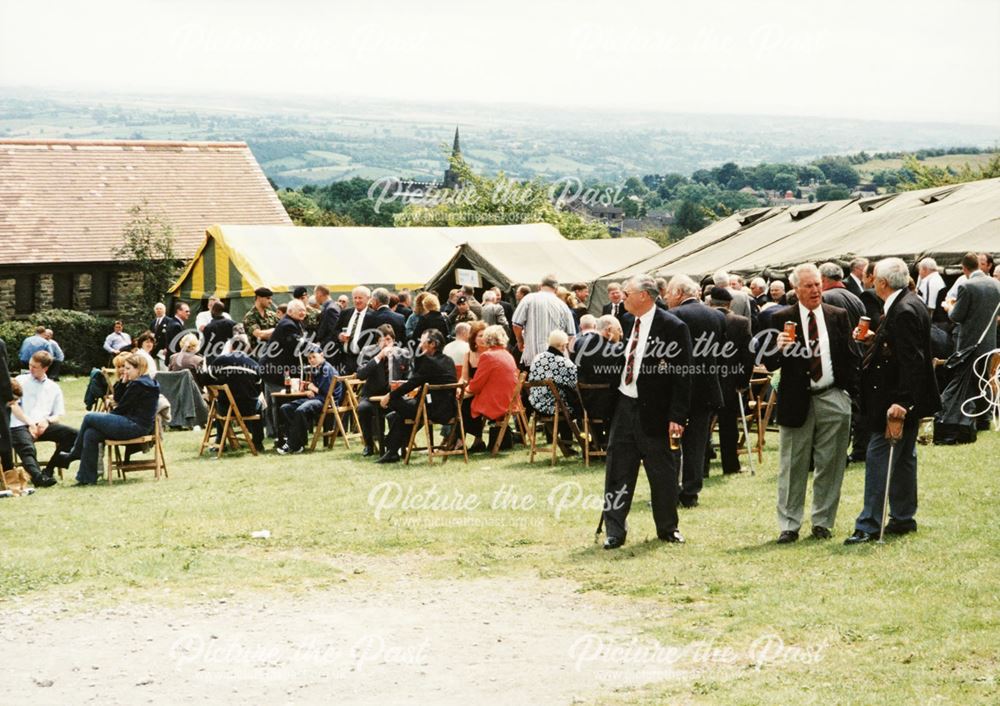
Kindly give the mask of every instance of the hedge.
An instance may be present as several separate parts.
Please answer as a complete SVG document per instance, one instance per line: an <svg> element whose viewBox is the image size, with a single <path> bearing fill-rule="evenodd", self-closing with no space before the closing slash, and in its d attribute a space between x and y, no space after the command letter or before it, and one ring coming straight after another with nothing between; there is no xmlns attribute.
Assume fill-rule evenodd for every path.
<svg viewBox="0 0 1000 706"><path fill-rule="evenodd" d="M107 364L109 356L103 349L103 341L113 328L113 320L73 310L52 309L36 313L26 321L7 321L0 324L0 336L7 346L9 362L12 371L19 367L18 354L23 338L34 334L35 327L42 325L53 330L54 338L63 350L66 359L61 370L67 373L86 374L94 367L100 367Z"/></svg>

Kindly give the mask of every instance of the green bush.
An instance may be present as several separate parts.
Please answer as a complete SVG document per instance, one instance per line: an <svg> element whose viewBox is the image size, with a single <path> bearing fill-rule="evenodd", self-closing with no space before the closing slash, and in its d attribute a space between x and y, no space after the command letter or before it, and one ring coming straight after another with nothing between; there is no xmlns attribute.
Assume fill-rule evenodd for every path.
<svg viewBox="0 0 1000 706"><path fill-rule="evenodd" d="M112 331L113 320L73 310L53 309L36 313L30 317L30 322L20 324L27 333L21 336L33 334L35 326L43 325L53 330L54 338L63 350L66 359L61 369L68 373L86 374L94 367L100 367L107 364L109 355L103 350L104 339ZM10 349L10 342L5 335L4 339ZM18 349L22 341L18 340Z"/></svg>
<svg viewBox="0 0 1000 706"><path fill-rule="evenodd" d="M35 325L25 321L5 321L0 324L0 337L6 345L9 371L13 375L17 375L20 369L19 352L23 340L34 333Z"/></svg>

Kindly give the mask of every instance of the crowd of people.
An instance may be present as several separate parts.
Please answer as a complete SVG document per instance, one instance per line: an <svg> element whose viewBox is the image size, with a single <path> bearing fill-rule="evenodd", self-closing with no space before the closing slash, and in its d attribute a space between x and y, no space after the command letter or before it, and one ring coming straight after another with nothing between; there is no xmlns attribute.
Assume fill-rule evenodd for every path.
<svg viewBox="0 0 1000 706"><path fill-rule="evenodd" d="M436 394L426 401L429 422L450 426L452 443L477 454L489 448L483 436L509 413L522 370L528 382L522 404L539 414L603 420L581 442L606 451L605 511L606 549L623 546L640 463L648 476L657 535L666 542L681 542L678 509L699 506L714 449L710 433L717 422L722 473L742 474L738 442L752 373L768 376L776 399L774 420L780 432L776 511L779 544L797 541L803 527L808 478L814 478L809 533L819 540L833 536L845 468L852 462L866 463L864 505L846 543L864 543L880 532L903 534L916 530L916 442L921 420L935 417L934 443L970 443L988 422L988 399L978 392L990 354L997 346L1000 280L990 255L969 253L962 259L962 276L949 284L932 258L921 259L914 272L900 259L798 265L783 279L743 278L719 270L704 284L682 275L660 280L644 274L607 286L608 302L599 316L591 315L588 285L561 286L556 276L545 276L536 288L518 286L510 303L499 289L455 288L442 300L434 293L359 286L335 299L327 287L296 288L290 301L275 307L271 289L257 288L253 306L236 322L214 297L190 326L191 305L176 301L172 315L159 303L148 328L132 339L118 320L102 345L121 369L110 411L87 413L79 431L59 423L66 410L54 373L63 354L44 326L24 341L18 358L28 371L12 379L0 369L0 398L10 415L0 447L6 469L14 451L38 487L54 484L53 470L79 461L78 484L97 482L97 448L103 439L130 439L150 432L158 405L157 370L190 370L199 384L227 384L240 414L263 418L250 428L255 445L270 437L278 454L301 454L328 398L339 402L345 393L336 377L353 374L361 381L358 410L365 457L384 464L401 461L419 404L413 394L425 385L464 383L464 395ZM889 458L894 455L888 522L883 528L881 515ZM39 441L54 441L57 451L42 469L33 446ZM573 455L574 434L568 423L552 442ZM278 402L292 379L303 381L299 398ZM454 427L460 418L468 439L457 441Z"/></svg>

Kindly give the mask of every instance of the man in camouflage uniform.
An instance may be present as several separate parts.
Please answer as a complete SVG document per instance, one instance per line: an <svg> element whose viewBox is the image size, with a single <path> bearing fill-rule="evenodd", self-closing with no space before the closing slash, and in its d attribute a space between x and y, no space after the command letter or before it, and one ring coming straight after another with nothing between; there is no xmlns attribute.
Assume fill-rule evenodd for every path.
<svg viewBox="0 0 1000 706"><path fill-rule="evenodd" d="M274 328L277 324L278 317L272 306L273 291L265 287L261 287L255 290L255 299L254 306L244 316L243 323L246 334L254 345L254 352L258 349L261 341L265 341L269 339Z"/></svg>

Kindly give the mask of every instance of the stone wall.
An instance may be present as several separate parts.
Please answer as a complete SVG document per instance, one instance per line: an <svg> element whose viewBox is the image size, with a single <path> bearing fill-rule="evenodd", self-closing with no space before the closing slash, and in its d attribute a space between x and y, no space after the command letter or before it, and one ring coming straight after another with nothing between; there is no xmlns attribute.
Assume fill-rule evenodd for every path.
<svg viewBox="0 0 1000 706"><path fill-rule="evenodd" d="M11 277L4 277L0 279L0 320L9 319L13 317L15 309L15 278Z"/></svg>

